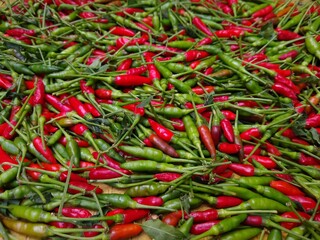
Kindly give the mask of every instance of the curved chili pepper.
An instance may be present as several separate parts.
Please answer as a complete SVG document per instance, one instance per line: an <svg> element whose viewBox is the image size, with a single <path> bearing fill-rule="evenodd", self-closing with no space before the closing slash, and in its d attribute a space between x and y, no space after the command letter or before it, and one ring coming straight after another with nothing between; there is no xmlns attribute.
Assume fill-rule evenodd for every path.
<svg viewBox="0 0 320 240"><path fill-rule="evenodd" d="M117 224L110 228L110 240L117 240L126 239L134 237L138 235L142 232L142 228L140 225L132 223L129 223L125 224Z"/></svg>
<svg viewBox="0 0 320 240"><path fill-rule="evenodd" d="M281 180L275 180L270 182L270 186L285 194L290 195L305 196L305 193L303 192L297 187L291 184Z"/></svg>
<svg viewBox="0 0 320 240"><path fill-rule="evenodd" d="M310 219L311 216L308 214L304 212L296 211L298 212L286 212L282 214L281 213L281 217L296 219L298 219L300 218L296 215L298 214L303 219ZM281 224L280 225L285 228L290 230L291 229L301 225L301 223L285 222L281 222Z"/></svg>

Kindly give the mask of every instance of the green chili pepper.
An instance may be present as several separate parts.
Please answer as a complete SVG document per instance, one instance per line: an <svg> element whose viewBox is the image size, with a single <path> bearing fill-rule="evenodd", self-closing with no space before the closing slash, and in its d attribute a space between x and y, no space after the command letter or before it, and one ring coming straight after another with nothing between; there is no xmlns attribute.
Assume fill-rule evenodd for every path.
<svg viewBox="0 0 320 240"><path fill-rule="evenodd" d="M13 216L27 220L31 222L42 222L46 223L59 220L60 219L50 213L37 208L25 206L17 205L8 205L8 209Z"/></svg>
<svg viewBox="0 0 320 240"><path fill-rule="evenodd" d="M16 179L19 168L17 167L13 167L3 172L0 176L0 186L4 186L5 184L9 184L11 182L15 179Z"/></svg>
<svg viewBox="0 0 320 240"><path fill-rule="evenodd" d="M145 184L132 187L128 188L125 192L125 194L127 194L131 197L140 197L153 196L158 195L165 192L169 187L169 185L166 185L158 183L152 183L148 184Z"/></svg>
<svg viewBox="0 0 320 240"><path fill-rule="evenodd" d="M243 228L245 229L241 229L229 232L229 233L224 234L219 238L222 240L248 240L253 238L259 234L261 233L262 229L260 228Z"/></svg>
<svg viewBox="0 0 320 240"><path fill-rule="evenodd" d="M246 219L247 215L245 214L238 214L240 215L230 217L222 220L217 224L213 226L207 231L201 234L191 238L191 240L196 240L203 239L204 237L220 235L220 234L228 232L236 228Z"/></svg>
<svg viewBox="0 0 320 240"><path fill-rule="evenodd" d="M280 230L275 228L273 228L268 235L268 236L267 240L282 240L282 234Z"/></svg>

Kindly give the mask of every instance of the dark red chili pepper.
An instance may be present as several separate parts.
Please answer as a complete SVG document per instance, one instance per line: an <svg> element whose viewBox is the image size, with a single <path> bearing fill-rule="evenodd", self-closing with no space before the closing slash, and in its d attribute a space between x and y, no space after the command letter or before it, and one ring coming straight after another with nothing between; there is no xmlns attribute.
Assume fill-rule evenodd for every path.
<svg viewBox="0 0 320 240"><path fill-rule="evenodd" d="M281 154L281 153L277 147L272 144L268 142L265 142L264 146L267 152L277 156L280 156Z"/></svg>
<svg viewBox="0 0 320 240"><path fill-rule="evenodd" d="M7 152L6 153L0 145L0 162L2 166L2 168L6 171L12 167L12 163L13 164L15 165L19 163L18 162L12 158L10 156Z"/></svg>
<svg viewBox="0 0 320 240"><path fill-rule="evenodd" d="M274 180L270 182L270 186L275 189L287 195L300 196L305 196L305 193L302 191L297 187L287 182L280 180Z"/></svg>
<svg viewBox="0 0 320 240"><path fill-rule="evenodd" d="M12 87L13 84L11 83L13 82L6 79L0 75L0 88L5 89L3 90L7 90Z"/></svg>
<svg viewBox="0 0 320 240"><path fill-rule="evenodd" d="M151 134L148 138L149 138L152 144L157 148L161 150L166 154L172 157L178 158L179 156L179 155L174 148L155 134Z"/></svg>
<svg viewBox="0 0 320 240"><path fill-rule="evenodd" d="M128 70L131 66L133 61L132 58L129 58L124 60L118 65L117 70L117 71L121 71Z"/></svg>
<svg viewBox="0 0 320 240"><path fill-rule="evenodd" d="M123 223L131 223L137 220L143 219L144 218L148 216L150 212L150 210L146 209L126 209L121 213L123 216Z"/></svg>
<svg viewBox="0 0 320 240"><path fill-rule="evenodd" d="M182 119L176 118L171 118L170 120L173 122L172 125L177 131L185 131L184 123L183 123Z"/></svg>
<svg viewBox="0 0 320 240"><path fill-rule="evenodd" d="M202 234L203 233L209 230L213 226L219 223L222 220L212 220L214 221L209 221L207 222L194 224L191 228L190 233L196 235Z"/></svg>
<svg viewBox="0 0 320 240"><path fill-rule="evenodd" d="M311 212L315 210L317 204L315 200L311 198L306 196L294 195L288 195L289 198L293 201L301 206L303 210L307 212ZM319 211L320 207L318 207L317 211Z"/></svg>
<svg viewBox="0 0 320 240"><path fill-rule="evenodd" d="M88 142L82 139L78 138L74 138L74 139L80 148L81 147L88 147L90 146ZM59 138L59 143L60 143L65 146L66 146L67 142L67 140L65 136L61 136L63 137Z"/></svg>
<svg viewBox="0 0 320 240"><path fill-rule="evenodd" d="M254 176L255 174L255 170L254 166L253 166L249 164L232 163L230 165L229 163L229 168L237 174L241 176Z"/></svg>
<svg viewBox="0 0 320 240"><path fill-rule="evenodd" d="M88 112L94 117L100 117L101 115L101 114L97 109L97 108L90 103L84 103L83 105L84 107L87 111Z"/></svg>
<svg viewBox="0 0 320 240"><path fill-rule="evenodd" d="M226 208L230 207L237 206L243 202L243 200L239 198L230 196L219 196L217 197L216 198L216 202L215 207L219 209L222 208Z"/></svg>
<svg viewBox="0 0 320 240"><path fill-rule="evenodd" d="M173 181L182 176L183 175L179 173L167 172L161 172L163 173L158 173L154 174L154 176L157 180L165 182L169 182Z"/></svg>
<svg viewBox="0 0 320 240"><path fill-rule="evenodd" d="M218 147L219 151L229 154L235 154L239 152L241 148L241 146L237 144L234 143L222 142L218 144Z"/></svg>
<svg viewBox="0 0 320 240"><path fill-rule="evenodd" d="M283 41L287 41L297 39L303 37L298 34L294 32L287 30L283 30L279 28L276 28L277 36L278 40Z"/></svg>
<svg viewBox="0 0 320 240"><path fill-rule="evenodd" d="M247 155L249 155L254 149L255 147L256 146L247 144L243 146L244 154ZM261 154L261 150L263 149L259 148L254 151L256 152L253 152L253 155L259 155Z"/></svg>
<svg viewBox="0 0 320 240"><path fill-rule="evenodd" d="M84 233L83 231L83 236L88 238L93 237L94 237L100 234L98 231L85 231ZM94 224L92 228L96 229L100 229L105 228L100 224Z"/></svg>
<svg viewBox="0 0 320 240"><path fill-rule="evenodd" d="M156 206L162 206L164 202L164 201L161 197L155 196L149 196L147 197L137 197L133 198L137 203L145 205Z"/></svg>
<svg viewBox="0 0 320 240"><path fill-rule="evenodd" d="M198 29L202 32L209 36L213 36L213 34L210 29L201 19L202 18L196 17L195 16L192 20L192 24Z"/></svg>
<svg viewBox="0 0 320 240"><path fill-rule="evenodd" d="M311 216L308 214L304 212L296 211L298 212L286 212L282 214L281 213L281 217L289 218L294 219L299 219L299 216L298 218L297 214L304 219L310 219ZM290 230L291 229L293 228L301 225L301 223L287 222L281 222L281 224L280 225L285 228Z"/></svg>
<svg viewBox="0 0 320 240"><path fill-rule="evenodd" d="M74 110L76 111L79 116L86 118L93 118L91 114L87 110L84 106L84 104L75 97L74 96L70 96L72 97L68 98L68 101L70 105L73 109Z"/></svg>
<svg viewBox="0 0 320 240"><path fill-rule="evenodd" d="M194 223L205 222L211 221L215 220L219 218L219 215L218 210L214 209L208 209L206 210L200 211L202 210L197 211L193 211L189 214L184 217L187 218L192 217L194 219Z"/></svg>
<svg viewBox="0 0 320 240"><path fill-rule="evenodd" d="M104 154L100 154L97 152L92 152L92 156L96 159L98 159L99 154L100 156L99 161L104 164L105 164L109 167L120 171L125 173L128 174L131 172L126 170L120 167L120 163L115 160L107 155L108 154L102 153Z"/></svg>
<svg viewBox="0 0 320 240"><path fill-rule="evenodd" d="M131 87L138 86L146 84L152 84L153 80L151 78L142 76L132 75L119 75L115 77L114 82L115 85L123 87Z"/></svg>
<svg viewBox="0 0 320 240"><path fill-rule="evenodd" d="M72 223L68 222L56 221L52 221L54 222L50 222L49 225L52 226L56 227L57 228L74 228L76 225Z"/></svg>
<svg viewBox="0 0 320 240"><path fill-rule="evenodd" d="M283 54L278 57L279 60L284 60L288 58L293 59L294 59L298 56L299 52L296 50L292 50L288 52Z"/></svg>

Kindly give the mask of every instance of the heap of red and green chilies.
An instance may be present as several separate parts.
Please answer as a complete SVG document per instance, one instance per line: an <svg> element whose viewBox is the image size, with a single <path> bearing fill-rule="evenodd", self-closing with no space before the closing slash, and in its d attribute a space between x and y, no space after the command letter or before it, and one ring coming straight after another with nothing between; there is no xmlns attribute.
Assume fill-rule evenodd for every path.
<svg viewBox="0 0 320 240"><path fill-rule="evenodd" d="M0 204L0 239L15 239L15 233L41 239L102 239L121 240L141 237L143 232L156 240L202 239L241 240L256 238L269 240L320 239L320 1L302 1L196 0L171 1L149 0L134 0L109 2L85 0L21 0L11 1L5 0L0 7ZM105 192L111 186L114 192Z"/></svg>

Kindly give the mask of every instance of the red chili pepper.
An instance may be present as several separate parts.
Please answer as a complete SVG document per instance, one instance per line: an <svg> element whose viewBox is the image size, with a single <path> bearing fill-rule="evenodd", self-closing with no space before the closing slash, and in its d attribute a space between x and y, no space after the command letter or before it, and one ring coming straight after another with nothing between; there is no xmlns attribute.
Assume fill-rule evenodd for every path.
<svg viewBox="0 0 320 240"><path fill-rule="evenodd" d="M126 71L127 76L128 75L142 75L144 73L148 70L147 66L139 66L141 67L131 68Z"/></svg>
<svg viewBox="0 0 320 240"><path fill-rule="evenodd" d="M5 89L3 90L7 90L12 87L13 83L12 85L12 81L7 80L6 78L2 77L2 75L0 75L0 88Z"/></svg>
<svg viewBox="0 0 320 240"><path fill-rule="evenodd" d="M98 231L85 231L84 233L83 231L83 236L88 238L93 237L94 237L100 234ZM105 228L100 224L94 224L92 228L97 229Z"/></svg>
<svg viewBox="0 0 320 240"><path fill-rule="evenodd" d="M120 163L115 160L107 155L108 154L102 153L104 154L100 154L97 152L92 152L92 155L94 158L99 160L99 162L100 162L107 165L109 167L114 169L123 171L124 173L128 174L131 172L120 167ZM100 158L98 159L98 156L100 156Z"/></svg>
<svg viewBox="0 0 320 240"><path fill-rule="evenodd" d="M294 59L298 56L299 52L295 50L292 50L288 52L283 54L277 58L280 60L284 60L288 58L293 59Z"/></svg>
<svg viewBox="0 0 320 240"><path fill-rule="evenodd" d="M77 187L82 189L86 191L86 193L91 192L93 192L93 190L96 194L100 194L104 192L103 191L100 187L96 186L93 185L85 182L75 181L71 181L70 180L69 185ZM80 193L81 191L74 189L73 189L69 187L68 190L69 193L74 194Z"/></svg>
<svg viewBox="0 0 320 240"><path fill-rule="evenodd" d="M12 167L12 165L14 165L18 164L18 162L12 158L11 157L8 153L4 151L2 147L0 145L0 161L2 168L6 171Z"/></svg>
<svg viewBox="0 0 320 240"><path fill-rule="evenodd" d="M52 222L50 222L49 225L52 226L56 227L57 228L74 228L76 225L72 223L68 222L56 221Z"/></svg>
<svg viewBox="0 0 320 240"><path fill-rule="evenodd" d="M278 73L275 77L275 83L279 83L285 85L289 87L293 90L295 94L299 94L300 93L300 89L289 79L279 74Z"/></svg>
<svg viewBox="0 0 320 240"><path fill-rule="evenodd" d="M274 12L270 12L270 13L266 15L263 17L263 21L266 22L269 20L276 18L277 16Z"/></svg>
<svg viewBox="0 0 320 240"><path fill-rule="evenodd" d="M272 144L268 142L265 142L264 147L265 147L267 152L277 156L280 156L281 154L281 153L277 147Z"/></svg>
<svg viewBox="0 0 320 240"><path fill-rule="evenodd" d="M133 198L133 200L140 204L154 206L162 206L164 202L162 198L157 196L150 196L146 197L137 197Z"/></svg>
<svg viewBox="0 0 320 240"><path fill-rule="evenodd" d="M53 153L49 147L45 145L43 145L42 140L40 136L36 136L32 141L35 148L41 155L45 157L47 161L54 164L54 163L58 163L57 162L53 154Z"/></svg>
<svg viewBox="0 0 320 240"><path fill-rule="evenodd" d="M266 7L259 10L252 14L252 17L255 18L263 17L272 12L273 10L273 6L270 5L266 6Z"/></svg>
<svg viewBox="0 0 320 240"><path fill-rule="evenodd" d="M90 211L84 208L78 207L63 207L61 212L63 216L73 218L90 218L92 215ZM55 208L54 211L57 212L59 211L59 208Z"/></svg>
<svg viewBox="0 0 320 240"><path fill-rule="evenodd" d="M87 179L82 177L79 175L75 173L71 172L70 175L70 180L72 181L76 181L87 182ZM66 181L68 177L68 171L64 171L60 173L59 180L62 182L66 182Z"/></svg>
<svg viewBox="0 0 320 240"><path fill-rule="evenodd" d="M252 140L252 137L257 138L258 138L258 139L262 137L260 130L257 128L251 128L241 133L240 136L242 140L248 140L246 141Z"/></svg>
<svg viewBox="0 0 320 240"><path fill-rule="evenodd" d="M135 13L142 12L144 12L144 10L140 8L128 7L126 8L125 8L120 12L116 12L116 15L124 17L126 16L126 13L131 15Z"/></svg>
<svg viewBox="0 0 320 240"><path fill-rule="evenodd" d="M90 103L84 103L83 105L84 107L87 111L88 112L94 117L100 117L101 115L101 114L97 109L97 108Z"/></svg>
<svg viewBox="0 0 320 240"><path fill-rule="evenodd" d="M167 172L161 172L163 173L158 173L154 174L154 178L155 178L160 181L166 182L170 182L173 181L182 176L183 175L179 173Z"/></svg>
<svg viewBox="0 0 320 240"><path fill-rule="evenodd" d="M107 212L105 216L113 216L119 214L121 214L126 210L121 208L117 208L115 209L114 209L110 211ZM105 221L107 222L108 226L112 225L114 222L115 221L109 220Z"/></svg>
<svg viewBox="0 0 320 240"><path fill-rule="evenodd" d="M221 221L219 220L213 220L215 221L210 221L202 223L195 224L191 227L190 232L191 234L198 235L207 231L213 226L219 223Z"/></svg>
<svg viewBox="0 0 320 240"><path fill-rule="evenodd" d="M313 128L320 127L320 114L316 114L312 116L309 115L306 120L306 128Z"/></svg>
<svg viewBox="0 0 320 240"><path fill-rule="evenodd" d="M292 176L289 174L275 174L276 177L277 175L277 177L286 181L291 182L294 180Z"/></svg>
<svg viewBox="0 0 320 240"><path fill-rule="evenodd" d="M119 65L117 68L117 71L121 71L128 70L131 66L133 61L132 58L128 58L128 59L123 60ZM99 90L98 88L97 90Z"/></svg>
<svg viewBox="0 0 320 240"><path fill-rule="evenodd" d="M190 212L190 214L185 216L185 218L187 218L192 217L195 224L196 223L212 221L218 219L219 215L217 210L215 209L208 209L206 210L202 210L204 211L198 210L200 211L194 211Z"/></svg>
<svg viewBox="0 0 320 240"><path fill-rule="evenodd" d="M198 29L202 32L209 36L213 36L213 34L210 29L201 19L202 18L196 17L195 16L192 20L192 24Z"/></svg>
<svg viewBox="0 0 320 240"><path fill-rule="evenodd" d="M317 202L313 199L309 197L305 196L295 195L288 195L289 198L293 201L301 206L303 210L307 212L311 212L315 210ZM320 207L318 207L317 211L319 211L320 209Z"/></svg>
<svg viewBox="0 0 320 240"><path fill-rule="evenodd" d="M219 1L216 1L215 3L219 9L221 9L224 13L229 15L233 15L233 11L231 7L226 4L223 3Z"/></svg>
<svg viewBox="0 0 320 240"><path fill-rule="evenodd" d="M152 80L152 81L159 80L161 79L161 75L160 73L153 62L153 58L155 55L154 53L150 52L144 52L143 55L147 63L148 73L149 78L153 79Z"/></svg>
<svg viewBox="0 0 320 240"><path fill-rule="evenodd" d="M237 174L241 176L254 176L255 174L255 169L252 165L248 164L232 163L230 164L229 165L229 169L230 169Z"/></svg>
<svg viewBox="0 0 320 240"><path fill-rule="evenodd" d="M222 109L221 112L227 120L231 121L235 120L236 116L237 115L233 112L229 110L226 110Z"/></svg>
<svg viewBox="0 0 320 240"><path fill-rule="evenodd" d="M279 28L276 28L277 36L278 40L283 41L287 41L297 39L303 37L298 34L294 32L287 30L283 30ZM303 40L302 40L303 42L305 41Z"/></svg>
<svg viewBox="0 0 320 240"><path fill-rule="evenodd" d="M217 199L217 203L216 201L215 207L219 209L222 208L226 208L236 206L242 203L244 201L241 199L236 197L228 196L218 196Z"/></svg>
<svg viewBox="0 0 320 240"><path fill-rule="evenodd" d="M139 103L131 103L133 104L128 104L121 107L125 109L126 109L132 112L137 115L142 116L144 116L145 113L144 108L138 106Z"/></svg>
<svg viewBox="0 0 320 240"><path fill-rule="evenodd" d="M53 107L62 112L68 112L72 111L72 108L67 105L66 103L62 103L58 98L54 96L49 94L45 94L45 100L53 106Z"/></svg>
<svg viewBox="0 0 320 240"><path fill-rule="evenodd" d="M234 133L233 127L229 119L223 118L225 119L221 119L220 124L222 131L227 140L231 143L235 142L234 141L235 136Z"/></svg>
<svg viewBox="0 0 320 240"><path fill-rule="evenodd" d="M8 29L4 32L10 36L14 37L29 36L35 36L36 34L35 30L30 29L16 28L11 28L13 29Z"/></svg>
<svg viewBox="0 0 320 240"><path fill-rule="evenodd" d="M185 127L183 122L182 119L174 118L169 119L173 122L172 125L175 129L175 130L180 131L185 131Z"/></svg>
<svg viewBox="0 0 320 240"><path fill-rule="evenodd" d="M169 225L176 227L178 224L183 215L183 212L180 210L177 211L169 213L167 215L166 214L162 220L162 222L163 222Z"/></svg>
<svg viewBox="0 0 320 240"><path fill-rule="evenodd" d="M89 117L91 116L92 118L91 112L90 114L84 106L84 104L75 97L73 96L71 96L68 100L68 101L70 105L73 109L74 110L76 111L79 116L83 117L87 118L85 117Z"/></svg>
<svg viewBox="0 0 320 240"><path fill-rule="evenodd" d="M110 228L110 240L118 240L129 239L140 234L142 231L143 230L141 226L137 224L131 223L127 223L129 224L117 224Z"/></svg>
<svg viewBox="0 0 320 240"><path fill-rule="evenodd" d="M289 138L293 138L297 137L293 130L294 129L288 128L286 130L282 132L282 136L288 137Z"/></svg>
<svg viewBox="0 0 320 240"><path fill-rule="evenodd" d="M309 156L301 152L300 154L300 158L298 159L298 163L302 165L306 165L313 166L317 165L319 162L319 160L311 156Z"/></svg>
<svg viewBox="0 0 320 240"><path fill-rule="evenodd" d="M145 218L149 215L150 211L151 210L143 209L125 209L122 214L123 216L123 223L131 223L137 220L139 220Z"/></svg>
<svg viewBox="0 0 320 240"><path fill-rule="evenodd" d="M253 155L247 160L251 163L253 159L264 166L265 168L270 169L275 169L277 166L276 162L271 159L270 157L266 156L257 155Z"/></svg>
<svg viewBox="0 0 320 240"><path fill-rule="evenodd" d="M115 77L114 84L118 86L125 87L131 87L138 86L146 84L150 85L153 81L151 78L142 76L132 75L119 75Z"/></svg>
<svg viewBox="0 0 320 240"><path fill-rule="evenodd" d="M95 95L100 98L105 99L112 99L112 90L101 88L95 90Z"/></svg>
<svg viewBox="0 0 320 240"><path fill-rule="evenodd" d="M207 86L202 87L204 88L200 87L196 87L192 88L192 90L195 94L200 95L213 92L214 90L214 86L209 85Z"/></svg>
<svg viewBox="0 0 320 240"><path fill-rule="evenodd" d="M302 191L297 187L287 182L280 180L274 180L270 182L270 186L275 189L287 195L291 195L296 196L294 195L301 196L305 196L305 193Z"/></svg>
<svg viewBox="0 0 320 240"><path fill-rule="evenodd" d="M184 61L189 62L204 58L210 55L208 52L201 50L188 50L183 54L179 54L172 58L171 59L170 61L175 62L179 62Z"/></svg>
<svg viewBox="0 0 320 240"><path fill-rule="evenodd" d="M122 36L133 37L135 36L135 32L130 29L123 27L117 26L115 26L110 29L110 33L118 36Z"/></svg>
<svg viewBox="0 0 320 240"><path fill-rule="evenodd" d="M218 147L219 151L229 154L235 154L239 152L241 148L241 146L237 144L225 142L222 142L218 144Z"/></svg>
<svg viewBox="0 0 320 240"><path fill-rule="evenodd" d="M297 214L294 212L286 212L282 214L281 213L281 217L296 219L300 219L299 218L297 215L298 213L301 218L309 220L311 216L305 212L297 211ZM293 228L301 225L301 223L287 222L281 222L281 224L280 225L285 228L290 230L291 229Z"/></svg>
<svg viewBox="0 0 320 240"><path fill-rule="evenodd" d="M112 179L117 178L122 176L123 175L119 173L103 167L98 167L100 168L96 168L90 169L89 174L89 176L88 176L90 180L105 179Z"/></svg>
<svg viewBox="0 0 320 240"><path fill-rule="evenodd" d="M272 86L272 88L274 91L280 95L287 97L293 100L296 100L297 98L297 96L292 89L287 86L282 84L283 83L274 83Z"/></svg>
<svg viewBox="0 0 320 240"><path fill-rule="evenodd" d="M149 118L148 120L150 124L151 127L160 138L168 142L170 142L172 139L174 135L175 134L168 129L162 125L155 121Z"/></svg>
<svg viewBox="0 0 320 240"><path fill-rule="evenodd" d="M200 135L201 142L205 145L206 148L209 152L211 157L214 158L215 158L216 154L216 151L214 141L210 130L208 126L204 124L201 125L197 127L197 128Z"/></svg>
<svg viewBox="0 0 320 240"><path fill-rule="evenodd" d="M248 30L239 29L233 28L235 29L218 30L214 32L214 36L215 35L219 38L239 38L239 37L244 35L247 31Z"/></svg>

